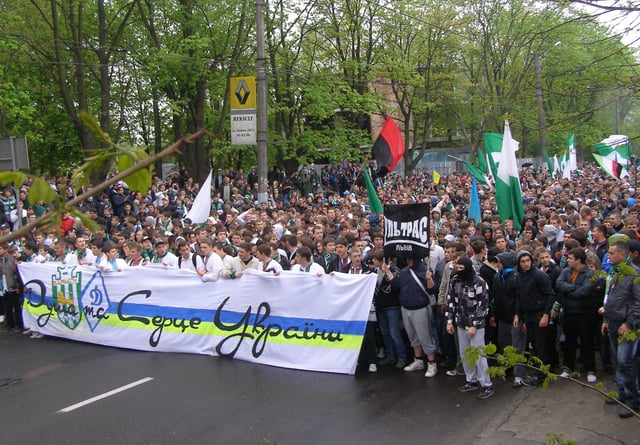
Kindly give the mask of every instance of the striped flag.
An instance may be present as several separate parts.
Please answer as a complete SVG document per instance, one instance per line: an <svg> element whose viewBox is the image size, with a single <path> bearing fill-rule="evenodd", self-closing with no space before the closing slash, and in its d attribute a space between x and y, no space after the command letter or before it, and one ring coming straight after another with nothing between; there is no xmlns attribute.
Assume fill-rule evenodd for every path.
<svg viewBox="0 0 640 445"><path fill-rule="evenodd" d="M388 116L372 149L372 154L378 165L377 174L378 177L383 177L393 170L403 155L405 150L405 146L400 132L396 124L392 118Z"/></svg>
<svg viewBox="0 0 640 445"><path fill-rule="evenodd" d="M629 177L629 174L625 167L620 163L615 160L610 159L601 155L593 153L593 155L596 161L600 166L608 175L618 179L624 178L625 176Z"/></svg>

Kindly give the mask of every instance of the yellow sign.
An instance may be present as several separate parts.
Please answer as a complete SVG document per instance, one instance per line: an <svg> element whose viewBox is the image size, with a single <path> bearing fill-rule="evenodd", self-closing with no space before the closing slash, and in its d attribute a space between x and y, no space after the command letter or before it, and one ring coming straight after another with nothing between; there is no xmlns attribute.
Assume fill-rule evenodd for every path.
<svg viewBox="0 0 640 445"><path fill-rule="evenodd" d="M256 82L254 76L248 76L246 77L232 77L230 83L230 98L231 110L237 110L256 109Z"/></svg>

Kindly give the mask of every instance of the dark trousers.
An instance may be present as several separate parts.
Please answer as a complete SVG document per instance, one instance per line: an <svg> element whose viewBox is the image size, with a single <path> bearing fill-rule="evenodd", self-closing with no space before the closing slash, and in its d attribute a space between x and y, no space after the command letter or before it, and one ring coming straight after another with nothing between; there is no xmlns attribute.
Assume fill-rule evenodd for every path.
<svg viewBox="0 0 640 445"><path fill-rule="evenodd" d="M440 349L441 354L447 363L446 366L452 366L458 363L458 351L455 334L451 335L446 332L447 319L438 306L434 306L434 324L437 332Z"/></svg>
<svg viewBox="0 0 640 445"><path fill-rule="evenodd" d="M534 315L528 316L526 318L527 338L532 347L531 353L542 361L543 364L550 364L550 355L548 349L548 327L543 328L539 326L540 319L542 318L542 314L538 314Z"/></svg>
<svg viewBox="0 0 640 445"><path fill-rule="evenodd" d="M367 321L364 337L359 357L359 361L362 365L377 364L377 350L375 336L376 338L376 328L377 322L371 321Z"/></svg>
<svg viewBox="0 0 640 445"><path fill-rule="evenodd" d="M545 349L549 355L549 363L552 369L560 367L559 366L558 337L559 327L560 324L559 319L552 319L550 318L548 327L546 329L546 336L545 334L546 344Z"/></svg>
<svg viewBox="0 0 640 445"><path fill-rule="evenodd" d="M24 330L22 315L21 299L19 293L14 291L6 291L2 299L4 304L5 320L7 328L12 329L17 328L21 330Z"/></svg>
<svg viewBox="0 0 640 445"><path fill-rule="evenodd" d="M563 331L565 335L564 350L564 365L571 371L575 371L576 354L578 338L580 342L580 355L586 372L595 372L594 339L594 316L593 312L589 311L585 313L573 314L565 312L563 315Z"/></svg>
<svg viewBox="0 0 640 445"><path fill-rule="evenodd" d="M595 344L599 349L600 360L605 371L609 371L613 369L615 362L615 356L612 352L608 335L602 335L601 328L603 321L602 315L596 312L594 316L594 328Z"/></svg>

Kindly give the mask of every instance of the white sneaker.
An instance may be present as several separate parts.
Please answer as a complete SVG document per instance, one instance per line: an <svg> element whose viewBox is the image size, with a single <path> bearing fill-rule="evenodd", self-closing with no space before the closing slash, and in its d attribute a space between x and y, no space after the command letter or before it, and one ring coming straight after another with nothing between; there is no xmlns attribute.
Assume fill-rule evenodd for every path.
<svg viewBox="0 0 640 445"><path fill-rule="evenodd" d="M40 339L44 337L44 335L40 333L34 332L33 332L31 336L28 338L33 339Z"/></svg>
<svg viewBox="0 0 640 445"><path fill-rule="evenodd" d="M0 323L3 323L5 321L5 317L4 315L0 315Z"/></svg>
<svg viewBox="0 0 640 445"><path fill-rule="evenodd" d="M31 334L31 330L28 328L27 328L23 330L22 333L23 335L27 335Z"/></svg>
<svg viewBox="0 0 640 445"><path fill-rule="evenodd" d="M570 376L570 372L567 370L563 370L561 374L560 373L560 378L568 379Z"/></svg>
<svg viewBox="0 0 640 445"><path fill-rule="evenodd" d="M436 376L438 371L436 362L429 362L427 368L425 375L426 378L432 378Z"/></svg>
<svg viewBox="0 0 640 445"><path fill-rule="evenodd" d="M412 363L402 369L404 369L404 371L417 371L424 370L425 367L424 362L422 359L415 359Z"/></svg>
<svg viewBox="0 0 640 445"><path fill-rule="evenodd" d="M590 372L587 375L587 382L591 384L593 384L597 383L597 378L595 374L596 373Z"/></svg>
<svg viewBox="0 0 640 445"><path fill-rule="evenodd" d="M370 373L376 373L377 371L377 365L373 363L371 364L370 364L368 369Z"/></svg>
<svg viewBox="0 0 640 445"><path fill-rule="evenodd" d="M384 359L385 357L385 351L384 347L379 347L377 353L377 358L380 359Z"/></svg>

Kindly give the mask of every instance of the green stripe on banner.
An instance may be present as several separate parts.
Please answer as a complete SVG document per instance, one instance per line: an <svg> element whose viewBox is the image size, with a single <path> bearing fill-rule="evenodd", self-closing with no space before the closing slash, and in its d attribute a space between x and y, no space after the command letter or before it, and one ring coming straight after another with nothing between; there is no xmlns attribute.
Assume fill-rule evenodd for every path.
<svg viewBox="0 0 640 445"><path fill-rule="evenodd" d="M270 330L269 334L268 343L276 344L306 346L341 349L359 350L361 346L362 336L340 333L340 341L329 341L336 336L331 333L325 335L325 339L322 338L322 330L316 336L312 329L305 334L304 330L288 330L286 334ZM221 337L239 336L245 330L243 326L233 330L224 330L217 328L213 322L200 322L197 331L189 329L187 320L183 321L187 327L184 331L182 327L173 325L171 320L165 320L165 324L171 321L172 325L162 326L162 333L175 333L189 335L214 336ZM114 314L110 313L108 318L103 318L100 322L100 326L110 326L129 330L134 329L152 332L158 330L162 320L157 320L155 324L153 318L136 316L135 318L147 320L150 324L145 324L141 322L134 323L122 321ZM49 314L48 308L44 305L34 307L28 304L23 307L30 313L37 317ZM261 328L258 332L253 332L253 326L249 325L246 335L257 337L264 334L265 329ZM56 311L51 311L49 323L56 318Z"/></svg>
<svg viewBox="0 0 640 445"><path fill-rule="evenodd" d="M340 341L335 341L335 335L330 333L325 335L323 340L321 331L315 336L321 338L313 338L314 331L310 330L306 335L311 338L296 338L304 336L304 330L288 330L286 334L270 329L269 334L268 343L278 344L297 345L342 349L359 350L361 346L362 336L344 334L340 333ZM198 326L197 332L188 328L184 332L181 327L172 325L162 327L162 333L175 333L189 335L199 335L208 336L229 337L234 335L238 336L245 332L244 325L236 329L230 330L224 330L217 328L213 322L201 322ZM109 318L102 320L100 324L127 329L141 329L147 331L154 331L158 329L158 326L153 324L153 319L148 317L135 317L148 320L150 324L137 323L134 325L128 322L124 322L120 320L114 314L110 314ZM246 335L251 335L255 337L264 336L265 329L261 328L258 332L254 332L252 324L246 330ZM189 321L184 321L187 325ZM332 337L334 341L330 340Z"/></svg>

